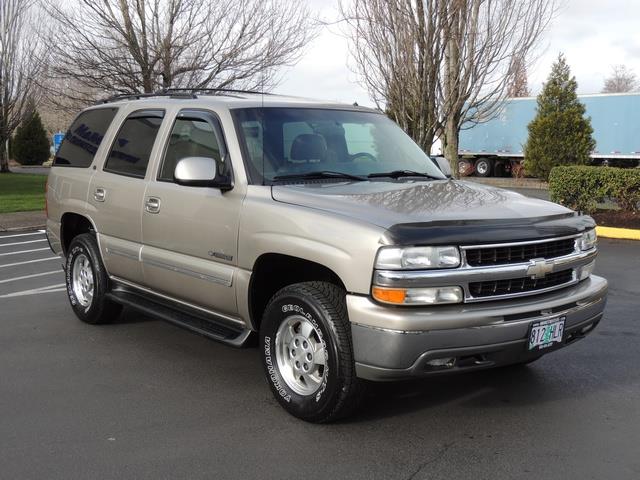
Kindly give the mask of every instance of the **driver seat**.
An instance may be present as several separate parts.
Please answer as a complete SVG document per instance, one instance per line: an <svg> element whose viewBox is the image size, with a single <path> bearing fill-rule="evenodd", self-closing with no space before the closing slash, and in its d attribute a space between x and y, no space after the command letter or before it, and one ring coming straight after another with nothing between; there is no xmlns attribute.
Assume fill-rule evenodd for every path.
<svg viewBox="0 0 640 480"><path fill-rule="evenodd" d="M315 163L324 161L327 153L327 145L323 136L316 134L310 134L307 133L296 136L292 144L290 154L290 160L294 163Z"/></svg>

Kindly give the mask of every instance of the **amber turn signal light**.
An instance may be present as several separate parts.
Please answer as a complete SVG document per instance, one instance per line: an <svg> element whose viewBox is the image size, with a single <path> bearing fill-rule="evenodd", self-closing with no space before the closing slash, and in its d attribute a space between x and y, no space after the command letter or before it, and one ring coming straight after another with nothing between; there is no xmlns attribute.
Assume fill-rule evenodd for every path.
<svg viewBox="0 0 640 480"><path fill-rule="evenodd" d="M404 303L406 296L406 289L391 289L378 287L374 286L372 289L372 294L375 299L382 302L389 303L400 304Z"/></svg>

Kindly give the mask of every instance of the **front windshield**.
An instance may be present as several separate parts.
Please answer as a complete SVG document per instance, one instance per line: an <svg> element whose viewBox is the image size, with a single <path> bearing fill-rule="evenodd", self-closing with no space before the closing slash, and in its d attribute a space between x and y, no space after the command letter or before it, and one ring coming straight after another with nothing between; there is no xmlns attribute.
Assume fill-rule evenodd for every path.
<svg viewBox="0 0 640 480"><path fill-rule="evenodd" d="M384 115L372 112L302 108L250 108L234 110L233 115L245 155L251 181L255 184L270 183L280 178L307 174L315 172L328 172L365 177L371 174L399 171L413 171L444 179L445 177L426 154L393 122Z"/></svg>

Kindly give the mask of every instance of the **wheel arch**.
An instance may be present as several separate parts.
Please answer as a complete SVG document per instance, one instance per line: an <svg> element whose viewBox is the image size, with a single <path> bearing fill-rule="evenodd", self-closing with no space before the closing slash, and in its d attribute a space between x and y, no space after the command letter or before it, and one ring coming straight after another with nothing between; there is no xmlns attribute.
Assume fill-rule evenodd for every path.
<svg viewBox="0 0 640 480"><path fill-rule="evenodd" d="M69 246L74 237L83 233L93 233L97 236L97 230L93 221L89 216L75 212L65 212L62 216L60 222L60 238L63 254L66 256Z"/></svg>
<svg viewBox="0 0 640 480"><path fill-rule="evenodd" d="M269 301L277 291L286 286L291 284L309 281L325 281L336 285L346 291L345 283L336 272L326 266L310 260L302 258L279 253L264 253L258 257L254 263L249 283L248 301L250 321L254 330L259 330L262 314Z"/></svg>

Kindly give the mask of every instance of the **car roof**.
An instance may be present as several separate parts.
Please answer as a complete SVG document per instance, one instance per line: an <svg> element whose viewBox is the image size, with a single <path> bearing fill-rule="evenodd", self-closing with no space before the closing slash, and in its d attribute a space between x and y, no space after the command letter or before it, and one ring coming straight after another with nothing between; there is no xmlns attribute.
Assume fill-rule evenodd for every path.
<svg viewBox="0 0 640 480"><path fill-rule="evenodd" d="M108 105L113 106L129 105L133 102L143 108L155 108L174 105L178 102L186 107L192 104L194 108L207 106L227 109L268 107L285 108L289 107L351 110L382 113L378 110L360 106L307 98L283 95L244 91L229 90L229 91L198 92L183 91L145 94L120 95L103 100L92 108Z"/></svg>

